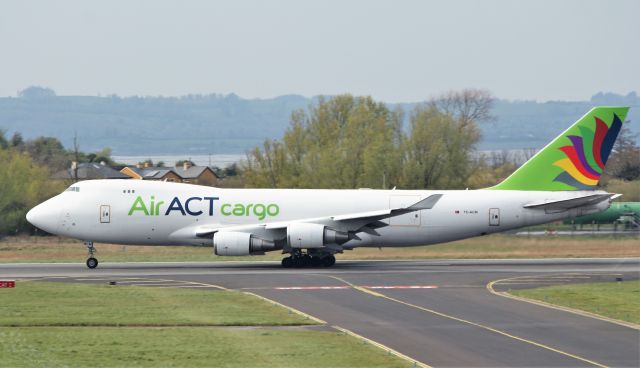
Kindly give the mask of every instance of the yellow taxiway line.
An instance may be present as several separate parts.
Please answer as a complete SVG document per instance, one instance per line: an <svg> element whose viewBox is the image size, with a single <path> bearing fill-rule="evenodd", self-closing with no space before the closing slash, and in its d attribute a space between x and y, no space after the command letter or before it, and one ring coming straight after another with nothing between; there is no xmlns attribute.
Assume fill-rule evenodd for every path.
<svg viewBox="0 0 640 368"><path fill-rule="evenodd" d="M334 276L328 276L349 285L355 289L368 294L386 299L413 308L420 310L449 319L477 327L509 338L515 340L519 341L550 351L572 358L591 365L603 368L607 368L607 366L602 364L561 350L541 343L517 336L508 333L485 325L460 318L417 305L406 302L377 292L372 291L360 286L355 285L341 278Z"/></svg>
<svg viewBox="0 0 640 368"><path fill-rule="evenodd" d="M354 332L339 326L333 325L331 327L344 333L367 342L372 345L380 349L384 350L388 353L407 361L413 364L414 366L424 368L431 368L430 366L416 360L401 353L382 344L357 334ZM283 304L269 298L247 291L241 291L242 293L256 297L267 302L281 307L301 316L317 323L327 325L327 322L323 320L303 312L295 308ZM230 290L218 285L192 282L193 285L216 287L226 290Z"/></svg>

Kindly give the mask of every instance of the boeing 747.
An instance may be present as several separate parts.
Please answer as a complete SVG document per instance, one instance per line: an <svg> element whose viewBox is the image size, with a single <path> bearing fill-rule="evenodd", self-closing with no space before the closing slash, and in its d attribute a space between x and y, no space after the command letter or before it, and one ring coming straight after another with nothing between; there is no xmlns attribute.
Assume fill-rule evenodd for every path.
<svg viewBox="0 0 640 368"><path fill-rule="evenodd" d="M599 212L607 209L617 195L598 189L598 184L615 141L628 111L627 107L598 107L591 110L502 182L492 187L478 190L392 190L228 189L177 183L136 180L92 180L75 183L62 193L36 206L27 213L27 221L49 233L83 240L88 250L87 267L94 268L99 264L94 255L94 242L159 246L166 245L211 246L217 256L234 256L257 255L276 250L288 255L282 261L283 267L332 266L335 262L335 254L358 247L397 247L426 245L485 235Z"/></svg>

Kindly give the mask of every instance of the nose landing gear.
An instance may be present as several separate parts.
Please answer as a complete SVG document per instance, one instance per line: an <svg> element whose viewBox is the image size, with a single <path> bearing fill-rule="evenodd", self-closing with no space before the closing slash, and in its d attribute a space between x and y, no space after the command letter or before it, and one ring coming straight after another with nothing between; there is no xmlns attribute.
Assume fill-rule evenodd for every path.
<svg viewBox="0 0 640 368"><path fill-rule="evenodd" d="M87 247L88 253L88 257L86 261L86 264L88 268L93 269L97 267L98 265L98 261L94 256L96 250L94 246L92 241L85 241L85 246Z"/></svg>

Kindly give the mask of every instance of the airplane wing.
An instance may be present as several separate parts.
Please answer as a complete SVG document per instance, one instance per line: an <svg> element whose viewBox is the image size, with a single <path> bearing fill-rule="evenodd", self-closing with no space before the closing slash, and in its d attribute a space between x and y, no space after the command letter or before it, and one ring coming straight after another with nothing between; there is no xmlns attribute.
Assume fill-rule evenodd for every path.
<svg viewBox="0 0 640 368"><path fill-rule="evenodd" d="M292 223L314 223L324 225L335 230L352 233L360 230L365 227L373 229L389 225L382 220L416 211L429 209L433 208L444 194L433 194L409 206L348 214L344 214L317 218L312 218L278 222L227 227L222 227L214 225L203 225L195 228L195 236L199 238L210 237L215 233L224 229L224 231L234 231L249 232L259 235L268 236L272 238L284 237L286 234L286 228Z"/></svg>
<svg viewBox="0 0 640 368"><path fill-rule="evenodd" d="M593 194L575 198L540 202L528 204L523 206L524 208L535 209L543 209L546 211L562 211L580 207L593 205L606 200L611 200L619 197L621 194L601 193L599 194Z"/></svg>
<svg viewBox="0 0 640 368"><path fill-rule="evenodd" d="M337 230L348 231L356 231L366 226L373 228L379 228L389 225L381 221L393 217L421 210L432 209L441 198L443 194L434 194L407 207L403 207L383 210L379 211L366 212L336 216L332 216L331 220L334 224Z"/></svg>
<svg viewBox="0 0 640 368"><path fill-rule="evenodd" d="M332 216L331 219L335 221L343 221L363 219L372 219L374 218L378 220L384 219L395 216L412 212L419 210L431 209L440 199L444 195L440 194L434 194L407 207L388 209L377 211L366 212L344 215Z"/></svg>

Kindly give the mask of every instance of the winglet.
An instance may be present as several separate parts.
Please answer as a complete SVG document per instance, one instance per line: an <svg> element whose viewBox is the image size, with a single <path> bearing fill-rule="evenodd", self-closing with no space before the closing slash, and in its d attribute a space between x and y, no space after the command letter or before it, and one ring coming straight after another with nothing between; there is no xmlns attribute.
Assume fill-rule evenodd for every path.
<svg viewBox="0 0 640 368"><path fill-rule="evenodd" d="M430 196L415 203L407 208L407 209L414 210L419 210L430 209L434 207L436 203L440 200L443 195L444 194L433 194L435 195L430 195Z"/></svg>

